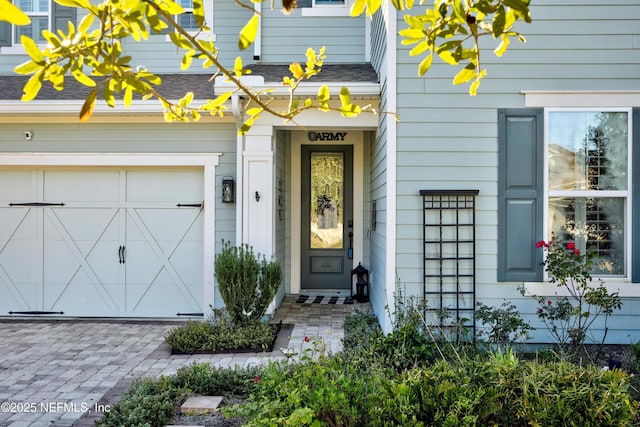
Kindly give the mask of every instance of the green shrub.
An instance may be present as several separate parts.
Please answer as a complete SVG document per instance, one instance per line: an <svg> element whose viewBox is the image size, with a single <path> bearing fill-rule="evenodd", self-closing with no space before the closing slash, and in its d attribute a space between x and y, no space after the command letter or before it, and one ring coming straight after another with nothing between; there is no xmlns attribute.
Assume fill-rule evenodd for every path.
<svg viewBox="0 0 640 427"><path fill-rule="evenodd" d="M194 364L181 366L171 380L173 386L180 389L185 389L195 394L246 397L255 389L256 385L255 378L260 375L264 368L258 367L239 368L232 369L216 367L212 367L209 363L199 364Z"/></svg>
<svg viewBox="0 0 640 427"><path fill-rule="evenodd" d="M480 337L486 336L488 343L496 345L500 348L505 349L508 345L516 342L522 339L526 340L529 339L529 331L534 329L529 323L524 321L520 313L514 304L505 300L499 308L488 306L478 301L474 315L476 319L481 321L487 329L486 330L480 329L478 333Z"/></svg>
<svg viewBox="0 0 640 427"><path fill-rule="evenodd" d="M398 372L418 366L425 366L433 363L433 352L434 344L432 339L414 324L407 324L384 336L380 336L373 340L372 345L373 353L380 357L383 365Z"/></svg>
<svg viewBox="0 0 640 427"><path fill-rule="evenodd" d="M216 256L215 265L215 274L221 296L233 322L239 325L261 320L274 297L281 283L282 273L280 264L276 261L267 262L264 257L260 260L254 255L252 247L246 244L238 247L232 245L228 242L223 242L222 252Z"/></svg>
<svg viewBox="0 0 640 427"><path fill-rule="evenodd" d="M117 403L111 407L110 411L104 413L103 418L95 424L100 427L148 427L165 426L172 416L177 407L176 401L180 399L181 391L172 387L165 378L159 381L145 380L134 383L129 391L125 392Z"/></svg>
<svg viewBox="0 0 640 427"><path fill-rule="evenodd" d="M536 247L547 251L547 256L544 262L545 270L549 275L549 282L568 292L568 296L561 297L556 295L552 298L528 293L524 286L520 286L520 294L529 295L537 301L538 305L537 314L562 349L570 346L574 348L584 343L588 336L592 325L601 314L604 318L604 324L602 342L604 344L608 330L607 324L608 318L617 310L621 310L622 302L618 292L608 292L601 279L598 286L594 286L590 273L594 267L594 260L598 257L594 247L588 247L585 253L581 253L574 242L569 242L563 245L557 242L554 235L552 240L548 242L541 240L536 243Z"/></svg>
<svg viewBox="0 0 640 427"><path fill-rule="evenodd" d="M345 317L344 324L344 337L342 341L344 354L348 354L359 351L370 346L372 341L382 334L378 319L374 314L357 311Z"/></svg>
<svg viewBox="0 0 640 427"><path fill-rule="evenodd" d="M308 361L300 364L270 364L260 376L255 391L244 404L236 407L228 413L248 419L247 426L298 425L356 426L368 424L366 406L367 395L377 391L376 381L384 377L369 374L365 375L351 364L346 364L340 356L330 356Z"/></svg>
<svg viewBox="0 0 640 427"><path fill-rule="evenodd" d="M567 362L541 363L520 361L511 353L496 353L488 357L463 358L457 363L439 361L429 368L418 368L405 372L396 381L388 382L382 391L370 395L370 426L397 425L461 426L490 425L517 426L619 426L630 425L634 422L638 406L630 400L629 377L620 370L604 371L595 367L584 368Z"/></svg>
<svg viewBox="0 0 640 427"><path fill-rule="evenodd" d="M212 324L208 322L192 321L188 321L183 325L173 328L169 331L165 341L171 349L186 353L195 351L199 349L204 349L208 342L210 337L214 332Z"/></svg>
<svg viewBox="0 0 640 427"><path fill-rule="evenodd" d="M209 322L189 321L183 325L170 329L165 341L170 348L178 352L187 353L192 353L201 351L210 352L237 350L266 350L274 341L277 334L277 325L255 322L248 323L234 328L229 325L215 325Z"/></svg>

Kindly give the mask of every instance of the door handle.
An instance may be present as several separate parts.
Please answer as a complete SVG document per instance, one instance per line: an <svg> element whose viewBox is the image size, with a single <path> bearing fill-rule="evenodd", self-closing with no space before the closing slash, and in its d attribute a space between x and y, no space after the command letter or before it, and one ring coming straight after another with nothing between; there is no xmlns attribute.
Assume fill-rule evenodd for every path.
<svg viewBox="0 0 640 427"><path fill-rule="evenodd" d="M125 262L125 246L121 246L123 245L119 246L119 262L120 264L124 264Z"/></svg>

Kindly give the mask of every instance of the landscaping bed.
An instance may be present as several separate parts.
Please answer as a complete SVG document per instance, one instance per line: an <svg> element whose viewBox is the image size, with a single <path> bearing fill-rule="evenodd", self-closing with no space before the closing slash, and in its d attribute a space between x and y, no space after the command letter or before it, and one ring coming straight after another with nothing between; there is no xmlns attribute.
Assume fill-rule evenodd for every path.
<svg viewBox="0 0 640 427"><path fill-rule="evenodd" d="M271 352L282 327L282 323L273 324L256 322L232 328L215 324L211 322L190 321L185 324L170 330L165 340L170 349L172 354L202 354L237 353Z"/></svg>
<svg viewBox="0 0 640 427"><path fill-rule="evenodd" d="M578 351L560 353L544 349L537 353L520 355L511 349L485 350L481 347L427 339L420 329L411 323L400 325L388 336L382 334L373 315L356 313L345 320L344 350L341 354L316 357L301 356L261 367L238 369L219 369L207 364L184 366L175 375L158 380L136 383L99 425L104 427L135 425L135 419L142 419L152 426L169 424L217 426L304 425L355 426L359 425L448 426L496 425L509 426L543 425L563 426L582 425L612 426L638 425L638 394L632 383L631 373L637 370L638 360L632 346L584 346ZM178 415L177 408L191 394L225 396L220 413L201 415ZM621 360L620 368L604 369L610 359Z"/></svg>

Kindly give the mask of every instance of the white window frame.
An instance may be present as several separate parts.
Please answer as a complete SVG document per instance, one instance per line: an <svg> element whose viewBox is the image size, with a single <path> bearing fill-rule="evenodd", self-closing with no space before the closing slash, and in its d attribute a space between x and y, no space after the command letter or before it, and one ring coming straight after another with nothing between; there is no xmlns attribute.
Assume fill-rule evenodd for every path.
<svg viewBox="0 0 640 427"><path fill-rule="evenodd" d="M601 278L610 283L631 282L631 263L632 247L631 243L632 223L632 205L631 201L632 193L632 151L633 147L632 140L632 108L605 107L599 108L590 107L590 108L580 107L576 108L544 108L544 132L543 191L544 196L543 211L543 234L546 240L550 237L549 222L549 199L555 197L590 197L597 191L597 197L624 197L625 215L624 225L625 229L625 249L624 272L623 276L594 276L594 280ZM549 113L558 111L565 112L622 112L627 113L628 150L627 157L627 190L598 190L549 190L549 158L548 154L549 144ZM544 280L549 280L546 270Z"/></svg>
<svg viewBox="0 0 640 427"><path fill-rule="evenodd" d="M203 0L205 24L211 29L211 32L202 32L198 35L198 39L216 41L216 37L214 29L214 0ZM184 8L186 13L193 12L193 8ZM198 33L195 31L188 31L189 34L193 36ZM166 35L165 39L167 42L171 42L170 36ZM173 17L177 20L177 15Z"/></svg>
<svg viewBox="0 0 640 427"><path fill-rule="evenodd" d="M341 3L323 3L317 4L317 0L312 0L312 7L301 7L301 16L350 16L350 10L353 0L345 0Z"/></svg>
<svg viewBox="0 0 640 427"><path fill-rule="evenodd" d="M11 24L11 46L6 46L0 47L0 54L17 55L23 55L27 53L21 44L20 40L16 36L16 26ZM52 20L53 16L53 11L54 5L52 0L48 1L49 7L47 12L25 12L26 15L30 17L40 17L47 16L48 20L48 28L51 32L53 24ZM41 43L37 46L43 47L47 44L45 43Z"/></svg>

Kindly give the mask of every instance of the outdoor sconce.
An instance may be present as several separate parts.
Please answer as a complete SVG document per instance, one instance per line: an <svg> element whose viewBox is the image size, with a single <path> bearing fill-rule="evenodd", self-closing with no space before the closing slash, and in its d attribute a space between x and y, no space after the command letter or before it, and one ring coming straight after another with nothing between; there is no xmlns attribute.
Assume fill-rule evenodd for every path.
<svg viewBox="0 0 640 427"><path fill-rule="evenodd" d="M235 199L234 186L234 181L232 177L223 177L222 182L222 203L234 203Z"/></svg>

